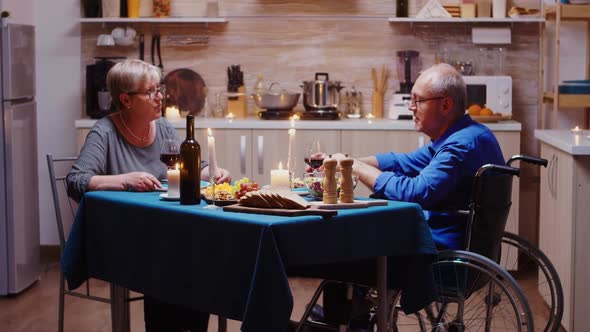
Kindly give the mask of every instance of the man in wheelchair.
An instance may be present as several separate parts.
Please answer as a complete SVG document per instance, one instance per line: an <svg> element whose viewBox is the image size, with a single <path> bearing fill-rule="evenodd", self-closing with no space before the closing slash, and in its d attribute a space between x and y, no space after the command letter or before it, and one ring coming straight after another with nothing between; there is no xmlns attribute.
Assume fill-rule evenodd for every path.
<svg viewBox="0 0 590 332"><path fill-rule="evenodd" d="M449 211L468 210L474 175L480 167L486 164L505 165L501 149L493 133L485 126L476 122L466 113L466 87L461 74L448 64L438 64L424 71L417 79L412 89L411 100L409 109L413 112L415 129L431 138L431 142L411 153L400 153L390 152L355 159L353 170L361 182L373 190L377 197L400 201L415 202L422 206L434 240L439 249L463 249L467 220L467 215L449 212L436 212L442 210ZM346 299L345 289L339 289L338 285L331 285L324 291L324 304L330 304ZM338 305L333 309L325 307L326 320L338 320ZM362 315L360 321L350 325L362 328L368 325L367 315ZM364 296L363 290L357 288L354 292L353 301ZM332 157L340 160L345 155L337 154Z"/></svg>

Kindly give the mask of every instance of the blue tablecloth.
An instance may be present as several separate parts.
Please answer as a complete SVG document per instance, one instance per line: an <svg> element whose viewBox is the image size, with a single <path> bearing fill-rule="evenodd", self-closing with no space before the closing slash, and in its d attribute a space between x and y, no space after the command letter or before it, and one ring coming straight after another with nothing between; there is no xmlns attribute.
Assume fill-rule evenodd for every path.
<svg viewBox="0 0 590 332"><path fill-rule="evenodd" d="M432 275L430 264L437 252L420 206L411 203L391 202L386 206L362 209L340 210L338 216L328 220L317 216L287 217L224 212L220 210L203 210L201 205L183 206L173 201L162 201L157 193L107 192L91 192L84 195L70 233L61 264L71 290L78 287L89 277L101 279L162 300L243 321L242 331L280 331L286 328L293 306L293 301L286 273L288 269L309 266L318 271L318 276L323 276L322 267L331 264L337 264L355 280L366 274L356 270L346 271L345 262L362 262L380 256L390 256L390 287L403 289L402 304L407 311L415 310L432 300ZM349 277L330 276L342 279Z"/></svg>

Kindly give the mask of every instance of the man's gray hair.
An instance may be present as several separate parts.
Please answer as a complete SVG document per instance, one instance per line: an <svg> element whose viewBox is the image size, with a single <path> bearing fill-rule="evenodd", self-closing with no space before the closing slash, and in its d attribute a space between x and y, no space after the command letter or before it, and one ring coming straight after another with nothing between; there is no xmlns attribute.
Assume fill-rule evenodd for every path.
<svg viewBox="0 0 590 332"><path fill-rule="evenodd" d="M466 85L461 74L452 66L445 63L437 64L431 67L422 73L422 76L426 74L429 82L429 85L432 95L439 96L447 96L452 98L454 102L454 112L463 115L466 109L466 100L467 98Z"/></svg>
<svg viewBox="0 0 590 332"><path fill-rule="evenodd" d="M161 78L161 72L159 68L141 60L133 59L135 60L126 60L118 63L109 70L106 80L107 86L112 98L113 102L120 111L123 107L120 101L119 97L121 93L135 92L141 84L148 82L160 82Z"/></svg>

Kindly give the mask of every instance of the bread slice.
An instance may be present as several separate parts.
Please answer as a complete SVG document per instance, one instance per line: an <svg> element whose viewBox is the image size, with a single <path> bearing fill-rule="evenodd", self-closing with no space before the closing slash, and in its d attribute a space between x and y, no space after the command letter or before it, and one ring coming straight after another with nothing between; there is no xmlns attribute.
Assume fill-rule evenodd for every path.
<svg viewBox="0 0 590 332"><path fill-rule="evenodd" d="M289 190L263 190L259 191L249 192L239 200L240 205L262 208L300 209L306 209L311 206L305 199Z"/></svg>

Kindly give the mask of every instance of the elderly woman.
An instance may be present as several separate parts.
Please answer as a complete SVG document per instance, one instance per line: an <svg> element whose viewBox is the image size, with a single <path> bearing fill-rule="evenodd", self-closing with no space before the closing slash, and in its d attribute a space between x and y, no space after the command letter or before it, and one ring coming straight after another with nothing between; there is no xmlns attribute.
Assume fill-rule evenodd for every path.
<svg viewBox="0 0 590 332"><path fill-rule="evenodd" d="M175 130L161 115L162 97L161 75L159 68L139 60L127 60L114 66L107 75L107 85L118 112L112 114L97 121L87 136L79 157L67 177L68 194L78 202L86 191L104 190L152 191L161 187L160 179L166 178L166 165L160 161L161 146L165 139L178 139ZM144 304L146 331L207 331L208 315L185 308L166 304L146 296ZM229 173L226 169L218 169L216 181L221 182L231 181ZM210 177L206 161L201 164L204 181Z"/></svg>

